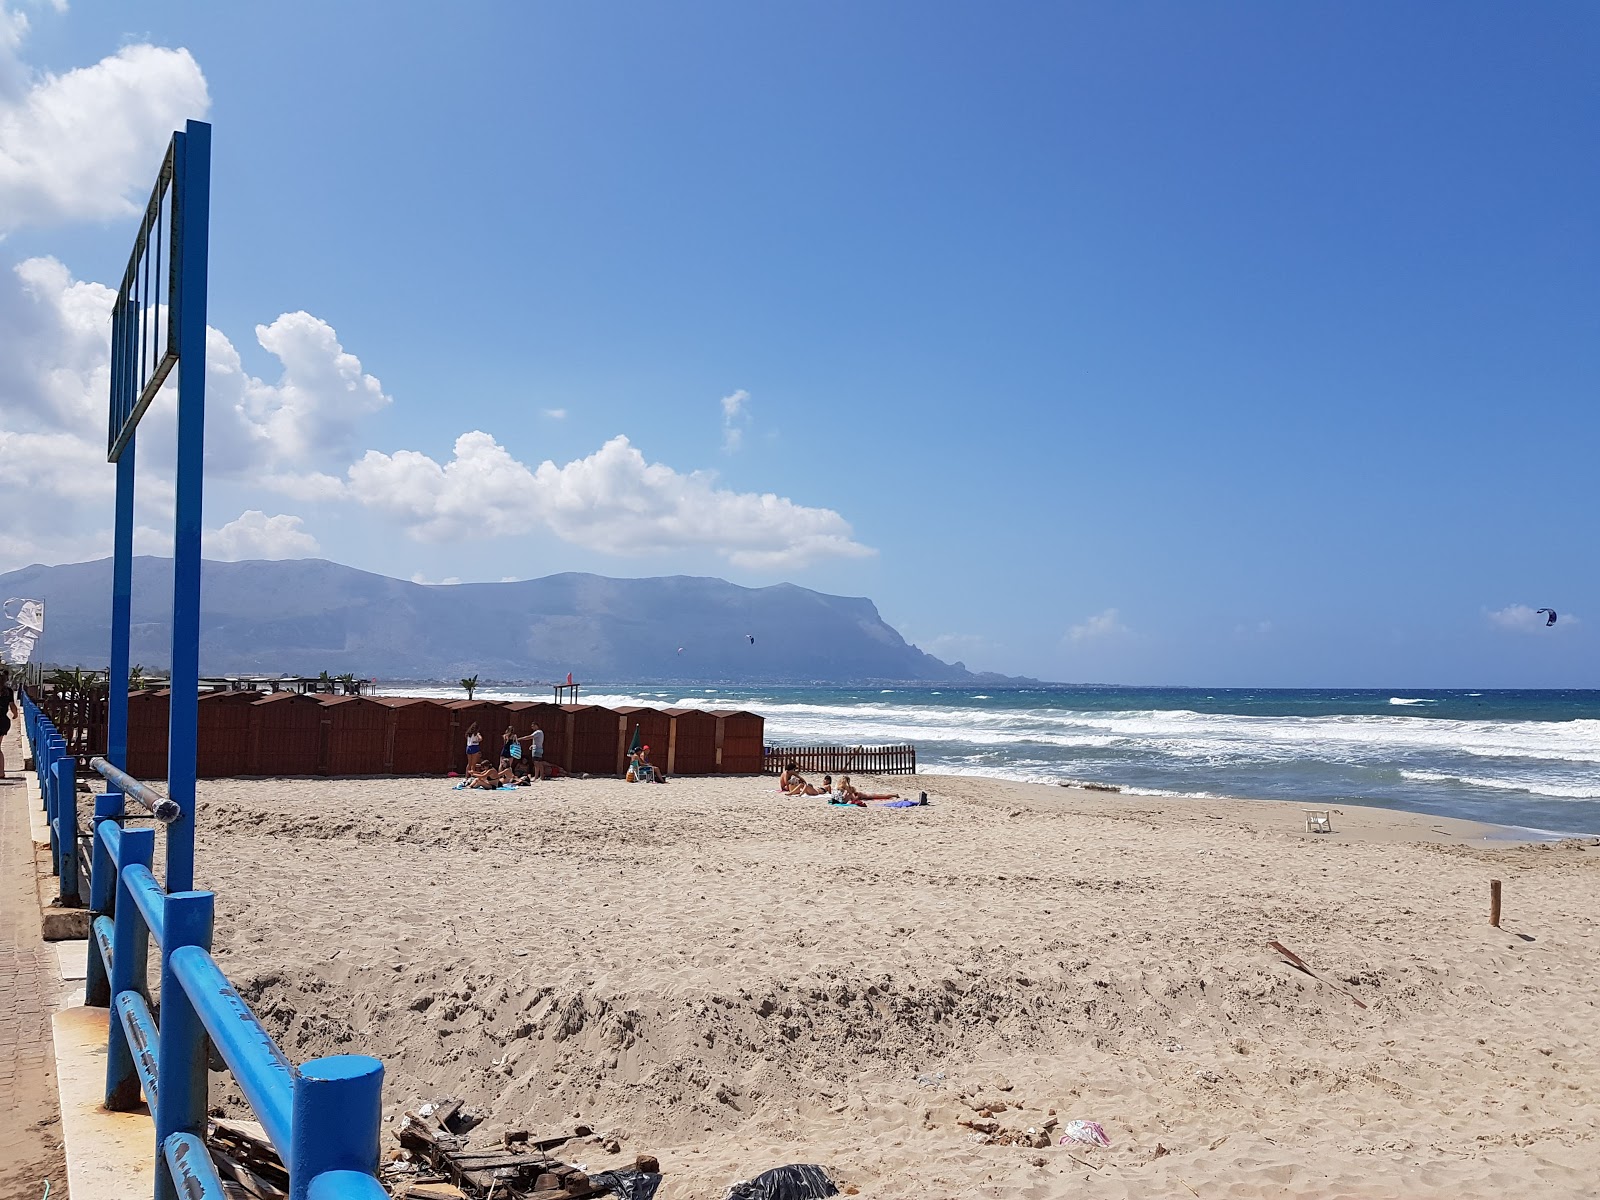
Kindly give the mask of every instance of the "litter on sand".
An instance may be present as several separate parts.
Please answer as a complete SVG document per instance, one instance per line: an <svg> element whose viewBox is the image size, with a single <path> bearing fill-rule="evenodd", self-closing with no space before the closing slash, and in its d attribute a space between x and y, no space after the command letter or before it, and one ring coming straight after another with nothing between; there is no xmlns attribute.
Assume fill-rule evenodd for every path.
<svg viewBox="0 0 1600 1200"><path fill-rule="evenodd" d="M1108 1136L1103 1128L1098 1122L1078 1119L1070 1121L1063 1127L1062 1144L1073 1141L1088 1145L1107 1147L1111 1144Z"/></svg>
<svg viewBox="0 0 1600 1200"><path fill-rule="evenodd" d="M824 1200L838 1194L838 1188L820 1166L809 1164L795 1164L772 1169L762 1173L747 1181L736 1183L729 1188L724 1200Z"/></svg>

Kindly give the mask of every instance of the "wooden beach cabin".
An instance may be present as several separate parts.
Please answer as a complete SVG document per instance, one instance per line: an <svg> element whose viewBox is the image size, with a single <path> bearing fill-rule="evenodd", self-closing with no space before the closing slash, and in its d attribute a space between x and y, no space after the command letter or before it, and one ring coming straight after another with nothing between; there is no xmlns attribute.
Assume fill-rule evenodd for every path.
<svg viewBox="0 0 1600 1200"><path fill-rule="evenodd" d="M643 706L625 706L614 709L619 719L619 740L616 767L618 775L626 772L628 749L632 744L635 727L639 730L641 744L651 747L651 761L658 764L670 777L671 769L667 766L672 719L664 710Z"/></svg>
<svg viewBox="0 0 1600 1200"><path fill-rule="evenodd" d="M215 691L198 697L197 720L197 752L196 773L198 778L227 778L248 774L252 740L252 708L260 694L248 691ZM168 692L168 706L170 711L170 692Z"/></svg>
<svg viewBox="0 0 1600 1200"><path fill-rule="evenodd" d="M672 708L664 711L671 721L664 762L668 776L683 775L706 775L718 773L717 750L718 720L710 711L697 708Z"/></svg>
<svg viewBox="0 0 1600 1200"><path fill-rule="evenodd" d="M128 698L128 739L126 771L140 781L164 780L167 776L170 696L170 689L131 691Z"/></svg>
<svg viewBox="0 0 1600 1200"><path fill-rule="evenodd" d="M574 774L616 775L618 744L618 719L614 710L594 705L570 704L560 706L563 714L562 743L566 761L560 763L562 769Z"/></svg>
<svg viewBox="0 0 1600 1200"><path fill-rule="evenodd" d="M335 776L365 776L383 774L388 771L389 733L394 711L372 699L355 695L324 695L317 697L322 707L322 773Z"/></svg>
<svg viewBox="0 0 1600 1200"><path fill-rule="evenodd" d="M443 776L451 769L453 745L453 714L445 705L431 699L407 697L381 697L376 701L389 710L389 721L386 731L385 771L396 775Z"/></svg>
<svg viewBox="0 0 1600 1200"><path fill-rule="evenodd" d="M718 768L720 774L761 774L764 769L764 718L757 714L742 710L716 710L713 714L717 720Z"/></svg>
<svg viewBox="0 0 1600 1200"><path fill-rule="evenodd" d="M296 692L283 691L256 698L249 706L251 717L251 754L247 774L256 775L308 776L318 774L321 766L323 705L314 697ZM250 697L257 694L242 692L221 694Z"/></svg>

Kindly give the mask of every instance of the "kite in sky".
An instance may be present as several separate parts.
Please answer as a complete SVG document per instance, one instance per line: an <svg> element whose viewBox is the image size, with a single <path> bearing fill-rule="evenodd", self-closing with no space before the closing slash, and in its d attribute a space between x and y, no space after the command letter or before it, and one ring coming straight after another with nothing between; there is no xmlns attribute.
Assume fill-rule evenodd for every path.
<svg viewBox="0 0 1600 1200"><path fill-rule="evenodd" d="M1546 627L1554 626L1557 622L1557 614L1556 610L1548 608L1541 608L1535 611L1538 614L1548 614L1548 618L1546 622Z"/></svg>

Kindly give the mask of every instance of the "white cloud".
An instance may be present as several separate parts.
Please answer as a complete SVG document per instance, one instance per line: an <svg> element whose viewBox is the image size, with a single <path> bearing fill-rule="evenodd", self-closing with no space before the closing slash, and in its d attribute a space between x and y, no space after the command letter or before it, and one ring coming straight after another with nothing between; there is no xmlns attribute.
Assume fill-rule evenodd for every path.
<svg viewBox="0 0 1600 1200"><path fill-rule="evenodd" d="M516 460L487 433L472 431L456 439L453 458L444 465L417 451L403 450L391 455L371 450L348 470L350 497L406 522L414 539L436 542L515 535L543 526L564 540L620 556L699 548L712 550L739 566L766 568L796 566L826 558L868 556L876 552L856 542L849 524L833 510L803 506L772 494L737 493L715 487L714 476L700 472L684 475L660 463L652 464L621 434L592 454L559 467L549 460L532 469Z"/></svg>
<svg viewBox="0 0 1600 1200"><path fill-rule="evenodd" d="M189 118L203 117L211 103L204 75L189 52L139 44L126 46L95 64L58 75L33 71L17 57L29 27L25 15L0 8L0 234L18 228L130 215L138 212L148 193L170 134Z"/></svg>
<svg viewBox="0 0 1600 1200"><path fill-rule="evenodd" d="M412 575L409 581L424 586L446 586L459 584L461 581L459 577L452 576L437 580L429 579L419 572Z"/></svg>
<svg viewBox="0 0 1600 1200"><path fill-rule="evenodd" d="M1089 617L1085 621L1070 628L1066 639L1076 643L1106 639L1130 633L1129 628L1120 622L1117 608L1109 608L1100 613Z"/></svg>
<svg viewBox="0 0 1600 1200"><path fill-rule="evenodd" d="M0 398L0 510L28 512L28 520L12 527L0 551L0 567L41 558L63 562L60 538L71 533L73 545L93 543L101 554L108 548L115 469L104 461L112 290L97 283L74 280L60 261L34 257L0 275ZM356 451L359 421L390 402L377 379L362 372L360 361L343 349L330 325L301 311L256 328L259 341L284 367L276 384L248 375L232 342L216 329L207 330L207 478L244 481L309 502L340 498L345 492L344 479L317 468L345 469ZM159 528L170 523L176 450L175 387L165 388L139 426L138 513L146 525Z"/></svg>
<svg viewBox="0 0 1600 1200"><path fill-rule="evenodd" d="M742 447L743 435L751 420L748 410L749 394L745 389L739 389L724 397L720 401L723 413L723 448L726 453L734 453Z"/></svg>
<svg viewBox="0 0 1600 1200"><path fill-rule="evenodd" d="M544 410L544 415L553 420L564 420L568 414L566 408L549 408Z"/></svg>
<svg viewBox="0 0 1600 1200"><path fill-rule="evenodd" d="M1486 618L1498 628L1514 632L1539 633L1547 629L1547 616L1526 605L1514 604L1498 610L1485 612ZM1574 614L1564 613L1559 616L1556 628L1572 627L1581 623Z"/></svg>
<svg viewBox="0 0 1600 1200"><path fill-rule="evenodd" d="M247 559L280 559L305 557L319 554L320 548L314 536L305 531L301 517L286 514L270 516L259 510L249 510L217 530L206 530L202 538L206 557L228 561Z"/></svg>

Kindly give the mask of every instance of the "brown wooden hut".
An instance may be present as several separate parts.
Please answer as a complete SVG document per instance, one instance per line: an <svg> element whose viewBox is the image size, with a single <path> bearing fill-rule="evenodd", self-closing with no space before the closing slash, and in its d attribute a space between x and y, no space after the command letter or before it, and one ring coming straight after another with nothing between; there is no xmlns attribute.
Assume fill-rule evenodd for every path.
<svg viewBox="0 0 1600 1200"><path fill-rule="evenodd" d="M255 698L249 706L251 717L251 754L247 773L252 775L299 776L319 774L322 762L323 705L312 696L286 691ZM251 692L221 694L253 697Z"/></svg>
<svg viewBox="0 0 1600 1200"><path fill-rule="evenodd" d="M451 711L454 724L453 732L452 769L459 771L464 770L466 762L465 741L467 730L475 721L482 736L481 751L483 762L494 763L498 758L503 733L508 724L504 703L464 699L446 702L446 707Z"/></svg>
<svg viewBox="0 0 1600 1200"><path fill-rule="evenodd" d="M323 773L336 776L357 776L385 774L389 769L389 736L394 710L369 698L352 695L321 696L323 736L321 762Z"/></svg>
<svg viewBox="0 0 1600 1200"><path fill-rule="evenodd" d="M396 775L443 775L452 769L452 753L454 745L453 714L445 704L430 699L405 697L381 697L376 701L390 710L390 720L387 728L385 770Z"/></svg>
<svg viewBox="0 0 1600 1200"><path fill-rule="evenodd" d="M757 714L742 710L720 710L713 713L717 720L717 740L719 751L719 773L724 774L761 774L764 770L764 718Z"/></svg>
<svg viewBox="0 0 1600 1200"><path fill-rule="evenodd" d="M664 711L671 721L665 759L667 775L704 775L717 773L718 720L710 711L697 708L672 708Z"/></svg>
<svg viewBox="0 0 1600 1200"><path fill-rule="evenodd" d="M170 689L131 691L128 698L128 738L126 771L141 781L165 780L167 774L167 766L170 708Z"/></svg>
<svg viewBox="0 0 1600 1200"><path fill-rule="evenodd" d="M560 706L563 712L562 743L566 761L560 763L562 769L575 774L614 775L617 771L619 728L617 715L613 710L595 705L572 704Z"/></svg>
<svg viewBox="0 0 1600 1200"><path fill-rule="evenodd" d="M252 708L259 695L249 691L215 691L198 697L197 720L197 750L196 773L199 778L217 778L236 777L250 773L252 737Z"/></svg>
<svg viewBox="0 0 1600 1200"><path fill-rule="evenodd" d="M651 747L651 760L670 776L672 772L667 765L672 718L664 710L643 706L623 706L614 710L618 716L618 753L616 769L618 774L625 773L629 749L637 726L641 744Z"/></svg>

